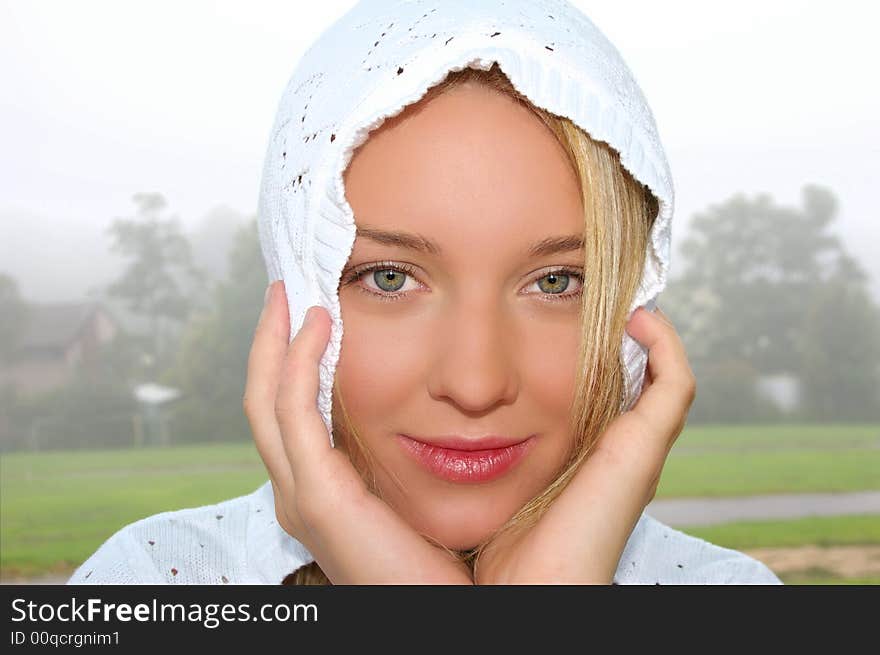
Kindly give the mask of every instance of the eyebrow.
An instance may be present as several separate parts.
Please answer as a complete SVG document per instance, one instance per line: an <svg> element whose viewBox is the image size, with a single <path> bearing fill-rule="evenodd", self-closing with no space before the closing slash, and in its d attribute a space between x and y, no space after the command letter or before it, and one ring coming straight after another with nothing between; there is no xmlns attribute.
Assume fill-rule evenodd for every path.
<svg viewBox="0 0 880 655"><path fill-rule="evenodd" d="M364 226L356 226L356 235L386 245L395 246L437 256L442 255L442 248L434 241L420 235L401 231L390 231ZM584 239L577 235L565 235L545 238L532 245L527 252L529 256L537 257L581 250L584 248Z"/></svg>

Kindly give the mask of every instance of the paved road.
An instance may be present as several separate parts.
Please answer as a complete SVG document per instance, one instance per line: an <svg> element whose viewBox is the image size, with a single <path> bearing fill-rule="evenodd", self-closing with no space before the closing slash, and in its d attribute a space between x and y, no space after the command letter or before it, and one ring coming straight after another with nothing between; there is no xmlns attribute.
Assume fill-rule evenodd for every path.
<svg viewBox="0 0 880 655"><path fill-rule="evenodd" d="M858 492L834 494L800 494L718 498L714 499L701 498L695 499L654 499L646 509L647 513L660 521L673 527L700 526L752 520L792 519L813 516L831 516L861 514L877 514L880 521L880 491Z"/></svg>

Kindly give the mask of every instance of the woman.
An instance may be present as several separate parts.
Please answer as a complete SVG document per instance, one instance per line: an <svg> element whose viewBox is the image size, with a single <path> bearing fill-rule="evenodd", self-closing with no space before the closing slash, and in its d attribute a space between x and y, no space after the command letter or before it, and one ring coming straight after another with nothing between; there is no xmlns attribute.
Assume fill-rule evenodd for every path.
<svg viewBox="0 0 880 655"><path fill-rule="evenodd" d="M620 57L588 20L565 2L426 3L362 2L331 27L304 56L281 102L268 149L260 200L260 238L271 281L250 354L244 408L271 481L252 494L212 506L157 515L123 528L77 571L71 581L187 582L516 584L521 583L779 583L758 561L673 530L643 513L657 486L666 456L684 425L696 386L680 339L662 312L647 311L666 281L673 196L669 174L650 111Z"/></svg>

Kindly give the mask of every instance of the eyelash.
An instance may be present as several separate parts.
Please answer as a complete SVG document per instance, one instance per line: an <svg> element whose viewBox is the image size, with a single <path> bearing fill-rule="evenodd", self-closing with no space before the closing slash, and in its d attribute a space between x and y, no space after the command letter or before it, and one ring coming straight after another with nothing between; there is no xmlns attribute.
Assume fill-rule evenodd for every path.
<svg viewBox="0 0 880 655"><path fill-rule="evenodd" d="M344 278L343 285L348 285L358 281L364 274L379 271L389 270L404 273L419 281L413 266L391 262L379 262L359 267L351 271ZM579 270L570 267L562 266L544 272L541 276L534 278L530 284L550 275L564 275L579 279L581 286L576 292L559 294L539 293L538 295L545 296L545 302L561 302L570 301L580 296L583 290L584 276ZM411 292L377 292L357 284L359 290L383 301L395 301Z"/></svg>

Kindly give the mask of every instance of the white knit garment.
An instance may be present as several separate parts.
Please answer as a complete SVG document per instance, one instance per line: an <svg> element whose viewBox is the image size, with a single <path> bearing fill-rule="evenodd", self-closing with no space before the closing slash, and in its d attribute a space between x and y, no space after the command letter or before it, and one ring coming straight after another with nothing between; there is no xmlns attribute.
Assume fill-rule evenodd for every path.
<svg viewBox="0 0 880 655"><path fill-rule="evenodd" d="M216 504L161 513L127 525L114 534L74 572L67 584L280 584L285 576L314 559L305 547L281 528L276 519L271 483L267 482L252 493ZM630 536L620 558L613 581L620 584L782 584L766 565L740 552L718 546L676 530L643 513Z"/></svg>
<svg viewBox="0 0 880 655"><path fill-rule="evenodd" d="M659 209L646 250L644 274L630 312L643 304L650 308L667 281L674 194L670 171L651 112L642 93L616 49L580 11L561 0L362 0L321 35L301 58L282 97L271 133L264 165L259 204L260 241L270 281L284 280L290 316L291 341L301 327L308 307L321 304L333 318L330 339L321 361L318 405L333 444L331 412L333 383L343 332L337 286L355 240L355 219L344 193L343 174L356 148L382 123L416 101L450 72L468 67L489 69L496 61L515 87L537 106L573 121L595 139L606 142L618 152L623 166L659 199ZM641 392L648 352L624 331L621 359L627 374L622 409L629 409Z"/></svg>

